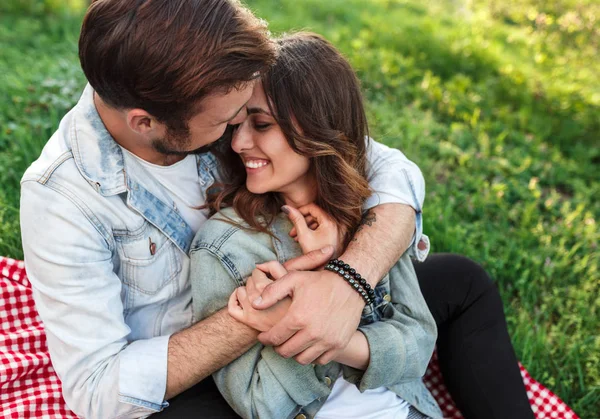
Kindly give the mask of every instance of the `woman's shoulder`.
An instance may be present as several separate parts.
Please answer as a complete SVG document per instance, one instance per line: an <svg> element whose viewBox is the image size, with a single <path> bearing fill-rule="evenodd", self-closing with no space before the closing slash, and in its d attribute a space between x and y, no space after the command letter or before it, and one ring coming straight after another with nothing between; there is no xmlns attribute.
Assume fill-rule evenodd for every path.
<svg viewBox="0 0 600 419"><path fill-rule="evenodd" d="M203 248L210 249L221 252L225 251L229 252L246 253L260 250L260 253L274 252L272 241L269 234L249 229L248 225L236 212L233 208L225 208L214 215L203 224L196 235L192 245L191 251L197 250Z"/></svg>

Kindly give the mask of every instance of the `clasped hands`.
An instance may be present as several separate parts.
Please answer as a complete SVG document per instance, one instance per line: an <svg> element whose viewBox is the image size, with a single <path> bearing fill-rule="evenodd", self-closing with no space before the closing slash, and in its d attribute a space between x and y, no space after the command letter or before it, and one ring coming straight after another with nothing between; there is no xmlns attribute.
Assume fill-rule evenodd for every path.
<svg viewBox="0 0 600 419"><path fill-rule="evenodd" d="M340 232L335 222L316 205L311 204L297 209L287 206L283 208L295 226L290 233L300 245L304 254L283 264L273 261L257 265L245 287L238 287L229 298L228 313L235 319L261 332L258 338L263 344L275 347L276 352L287 358L294 357L296 361L304 365L311 363L324 365L334 359L346 346L357 329L364 304L356 292L335 274L324 270L315 270L326 264L329 259L337 256L342 245L345 232Z"/></svg>

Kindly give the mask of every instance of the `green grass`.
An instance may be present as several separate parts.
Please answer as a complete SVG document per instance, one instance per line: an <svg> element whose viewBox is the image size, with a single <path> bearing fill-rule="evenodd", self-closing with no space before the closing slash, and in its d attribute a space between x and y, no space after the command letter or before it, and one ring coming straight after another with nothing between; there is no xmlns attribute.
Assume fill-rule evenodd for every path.
<svg viewBox="0 0 600 419"><path fill-rule="evenodd" d="M425 229L432 239L434 251L459 252L480 261L497 281L503 295L509 326L519 357L535 378L546 384L586 419L600 417L600 252L598 248L600 212L600 59L600 5L594 0L537 1L533 0L487 1L346 0L252 0L248 5L269 22L274 33L296 29L309 29L322 33L343 51L357 69L365 90L374 137L401 149L423 169L428 188L425 210ZM84 81L78 66L76 45L80 16L69 17L63 13L43 17L54 2L29 0L31 6L26 12L16 7L0 15L0 244L0 254L22 258L18 222L19 177L55 129L62 115L75 103Z"/></svg>

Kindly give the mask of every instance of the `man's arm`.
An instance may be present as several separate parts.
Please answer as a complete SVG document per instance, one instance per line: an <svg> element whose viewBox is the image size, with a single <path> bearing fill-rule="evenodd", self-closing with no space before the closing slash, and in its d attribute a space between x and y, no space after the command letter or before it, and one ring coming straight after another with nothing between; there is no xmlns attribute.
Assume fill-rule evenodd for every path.
<svg viewBox="0 0 600 419"><path fill-rule="evenodd" d="M28 275L32 284L36 307L44 324L53 365L62 381L64 397L69 407L80 416L88 418L127 418L144 417L165 407L164 400L178 393L229 362L256 341L256 332L234 321L224 311L175 335L129 341L131 330L125 322L121 297L122 283L113 270L110 233L88 219L83 210L85 203L78 201L69 192L28 181L22 185L21 222L24 250Z"/></svg>
<svg viewBox="0 0 600 419"><path fill-rule="evenodd" d="M225 250L219 246L220 257L216 255L214 248L210 245L194 247L190 253L191 260L190 279L192 290L194 318L202 320L189 328L173 335L169 343L168 375L167 380L167 399L190 387L202 379L228 364L242 355L257 342L257 331L233 319L223 307L227 305L230 295L241 282L243 277L254 269L257 261L263 262L276 256L270 248L258 246L253 235L236 234L235 247ZM324 264L332 255L332 249L325 252L319 250L305 254L288 262L291 267L297 269L313 269ZM223 246L222 238L226 231L215 227L223 224L230 230L230 224L209 220L198 236L211 243L216 239ZM236 265L223 254L239 253L241 249L247 249L245 256L239 258L240 265Z"/></svg>
<svg viewBox="0 0 600 419"><path fill-rule="evenodd" d="M388 203L369 209L365 214L358 230L340 258L350 265L365 278L374 287L379 281L391 268L408 248L413 239L415 222L415 212L412 207L405 205Z"/></svg>
<svg viewBox="0 0 600 419"><path fill-rule="evenodd" d="M287 417L299 406L307 405L319 398L329 395L329 388L319 380L312 366L303 366L291 359L283 359L274 352L272 348L266 348L260 344L256 344L242 354L226 355L237 358L213 374L213 378L217 386L232 408L243 418L274 418ZM244 288L239 288L241 277L248 276L257 263L277 257L273 249L259 245L254 234L240 232L230 236L234 239L218 248L201 245L191 251L192 267L191 281L194 300L193 305L195 318L203 318L213 313L216 308L229 304L229 312L238 307L235 298ZM287 308L287 301L282 301L271 310L254 310L266 324L274 324ZM259 286L272 282L263 272L254 273L246 283L251 283L253 277ZM236 260L228 259L224 255L241 254ZM206 349L215 351L223 348L214 347ZM241 321L244 317L238 317L234 314L233 318ZM210 241L222 233L217 231ZM190 351L199 352L198 348L189 348ZM244 306L249 309L248 302L244 300ZM241 308L234 312L240 315ZM253 327L252 323L241 322ZM209 276L200 274L210 272ZM277 274L271 278L278 279Z"/></svg>
<svg viewBox="0 0 600 419"><path fill-rule="evenodd" d="M364 303L360 296L340 277L328 271L314 272L292 272L266 288L260 297L252 302L256 309L266 308L287 296L292 296L293 301L287 316L268 332L259 335L259 340L267 345L277 346L276 351L284 357L294 356L299 363L310 363L316 360L321 364L328 363L346 346L358 325ZM415 249L421 235L421 208L425 193L423 177L419 169L400 152L372 141L369 147L369 182L374 194L366 203L366 209L370 209L364 223L340 258L353 267L373 285L377 283L413 242Z"/></svg>
<svg viewBox="0 0 600 419"><path fill-rule="evenodd" d="M223 367L247 351L251 346L257 342L257 331L234 320L229 315L226 308L186 329L171 336L168 351L167 386L165 399L169 399L191 387L217 370Z"/></svg>
<svg viewBox="0 0 600 419"><path fill-rule="evenodd" d="M300 364L307 364L316 361L320 364L325 364L334 359L340 349L345 347L358 326L364 303L359 294L335 273L324 270L315 272L291 272L265 289L260 300L252 304L257 308L265 308L288 296L292 296L292 303L287 316L269 331L259 335L259 340L266 345L275 346L278 353L285 357L295 357ZM414 209L401 204L384 204L370 210L371 225L366 224L358 231L346 250L340 257L375 286L407 249L414 231Z"/></svg>

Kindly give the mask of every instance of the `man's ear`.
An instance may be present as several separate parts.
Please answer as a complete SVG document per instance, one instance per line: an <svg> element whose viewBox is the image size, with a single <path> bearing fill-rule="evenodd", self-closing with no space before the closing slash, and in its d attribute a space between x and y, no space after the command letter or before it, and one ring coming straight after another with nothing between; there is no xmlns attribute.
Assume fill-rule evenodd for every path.
<svg viewBox="0 0 600 419"><path fill-rule="evenodd" d="M142 135L146 135L151 132L156 130L158 127L158 123L155 118L150 115L149 113L142 109L136 108L128 111L126 116L128 127L135 132Z"/></svg>

